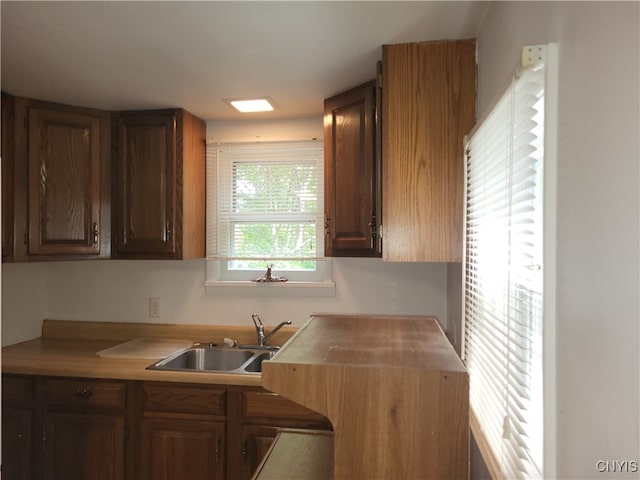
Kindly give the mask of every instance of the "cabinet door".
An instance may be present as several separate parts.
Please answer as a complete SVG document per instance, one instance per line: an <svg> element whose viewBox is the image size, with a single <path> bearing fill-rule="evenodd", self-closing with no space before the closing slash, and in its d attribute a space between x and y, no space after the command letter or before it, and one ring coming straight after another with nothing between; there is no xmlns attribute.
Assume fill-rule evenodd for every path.
<svg viewBox="0 0 640 480"><path fill-rule="evenodd" d="M33 445L34 412L33 408L34 402L34 384L32 378L10 375L2 375L2 478L6 480L26 480L34 477L34 464Z"/></svg>
<svg viewBox="0 0 640 480"><path fill-rule="evenodd" d="M383 45L383 89L382 136L384 261L459 262L462 258L463 184L463 138L474 126L475 84L475 40L464 40L391 45Z"/></svg>
<svg viewBox="0 0 640 480"><path fill-rule="evenodd" d="M246 425L242 427L243 443L243 449L242 454L243 458L242 479L249 480L252 476L269 450L279 431L278 427Z"/></svg>
<svg viewBox="0 0 640 480"><path fill-rule="evenodd" d="M178 419L143 419L141 430L141 462L140 471L142 480L176 480L180 479L199 480L222 479L224 474L224 433L225 427L223 422L201 421Z"/></svg>
<svg viewBox="0 0 640 480"><path fill-rule="evenodd" d="M124 417L115 415L103 414L47 412L44 417L44 458L43 475L45 479L58 480L80 479L87 480L119 480L125 478L125 464Z"/></svg>
<svg viewBox="0 0 640 480"><path fill-rule="evenodd" d="M98 116L33 106L28 111L28 255L76 254L85 255L98 255L100 251L100 215L101 183L100 134L101 122Z"/></svg>
<svg viewBox="0 0 640 480"><path fill-rule="evenodd" d="M12 261L14 252L13 249L14 196L14 104L13 97L2 92L1 104L1 119L0 123L1 135L1 152L0 157L1 161L2 187L2 261Z"/></svg>
<svg viewBox="0 0 640 480"><path fill-rule="evenodd" d="M325 160L325 208L326 222L325 255L330 256L381 256L378 233L380 188L377 168L375 142L376 125L375 114L376 82L372 81L333 97L325 100L324 110Z"/></svg>
<svg viewBox="0 0 640 480"><path fill-rule="evenodd" d="M116 184L117 209L116 214L116 240L118 254L124 257L128 256L158 258L173 258L176 254L176 245L174 233L176 201L176 117L172 112L140 115L122 114L118 119L118 144Z"/></svg>
<svg viewBox="0 0 640 480"><path fill-rule="evenodd" d="M2 410L2 478L6 480L27 480L32 478L32 465L33 461L32 452L32 409L4 407Z"/></svg>

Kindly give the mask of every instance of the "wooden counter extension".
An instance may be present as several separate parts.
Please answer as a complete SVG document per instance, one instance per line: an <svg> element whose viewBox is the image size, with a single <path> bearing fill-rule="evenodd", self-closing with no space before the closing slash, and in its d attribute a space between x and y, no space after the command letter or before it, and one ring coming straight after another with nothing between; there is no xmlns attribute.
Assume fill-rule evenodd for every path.
<svg viewBox="0 0 640 480"><path fill-rule="evenodd" d="M406 479L463 479L469 476L469 439L468 374L433 316L367 316L327 315L312 317L271 361L264 363L262 377L264 387L326 416L334 426L333 479L340 480L401 478ZM273 455L264 462L276 461L278 457Z"/></svg>

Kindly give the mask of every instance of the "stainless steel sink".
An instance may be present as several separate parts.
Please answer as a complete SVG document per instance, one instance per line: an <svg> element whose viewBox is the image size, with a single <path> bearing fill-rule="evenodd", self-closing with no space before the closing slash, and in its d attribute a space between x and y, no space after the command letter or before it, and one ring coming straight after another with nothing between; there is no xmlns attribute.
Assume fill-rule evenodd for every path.
<svg viewBox="0 0 640 480"><path fill-rule="evenodd" d="M262 349L230 348L210 346L211 347L194 347L170 356L146 367L150 370L158 370L226 373L245 374L260 374L262 369L262 362L271 358L276 352Z"/></svg>

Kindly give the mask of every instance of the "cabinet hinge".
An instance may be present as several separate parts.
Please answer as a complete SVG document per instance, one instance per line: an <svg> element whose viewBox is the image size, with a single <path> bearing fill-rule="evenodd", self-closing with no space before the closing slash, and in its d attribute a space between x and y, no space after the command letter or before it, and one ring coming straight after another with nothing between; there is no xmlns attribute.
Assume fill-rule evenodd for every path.
<svg viewBox="0 0 640 480"><path fill-rule="evenodd" d="M218 464L220 463L221 455L221 441L220 437L218 437L216 443L216 464Z"/></svg>

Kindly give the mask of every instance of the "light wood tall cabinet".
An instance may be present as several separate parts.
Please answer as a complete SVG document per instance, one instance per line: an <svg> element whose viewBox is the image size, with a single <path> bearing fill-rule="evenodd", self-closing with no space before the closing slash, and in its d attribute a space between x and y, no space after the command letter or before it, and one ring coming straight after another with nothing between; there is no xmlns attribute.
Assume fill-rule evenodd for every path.
<svg viewBox="0 0 640 480"><path fill-rule="evenodd" d="M204 257L205 229L205 123L188 112L179 109L171 110L121 112L114 114L115 150L114 196L115 200L114 221L114 258L190 259Z"/></svg>
<svg viewBox="0 0 640 480"><path fill-rule="evenodd" d="M462 257L463 189L463 138L472 129L475 120L476 54L475 40L454 40L390 45L383 45L382 74L382 170L383 194L382 218L384 247L382 259L390 261L460 262Z"/></svg>
<svg viewBox="0 0 640 480"><path fill-rule="evenodd" d="M468 373L434 317L410 316L316 315L268 362L263 363L262 379L264 387L328 418L333 426L333 434L294 432L299 438L291 442L291 432L280 433L254 478L258 480L276 480L285 470L291 478L302 480L318 479L312 473L326 469L332 471L334 480L368 479L463 479L469 477L469 422ZM291 453L292 445L303 445L296 459Z"/></svg>

